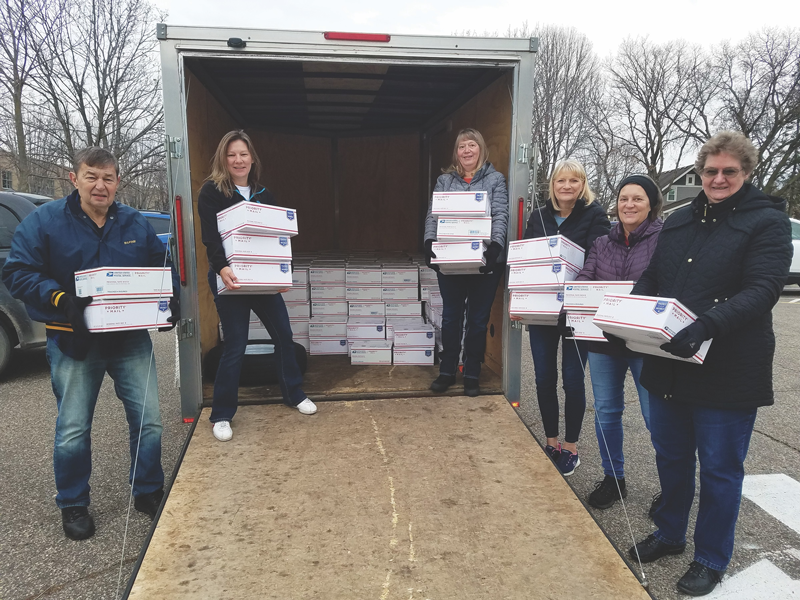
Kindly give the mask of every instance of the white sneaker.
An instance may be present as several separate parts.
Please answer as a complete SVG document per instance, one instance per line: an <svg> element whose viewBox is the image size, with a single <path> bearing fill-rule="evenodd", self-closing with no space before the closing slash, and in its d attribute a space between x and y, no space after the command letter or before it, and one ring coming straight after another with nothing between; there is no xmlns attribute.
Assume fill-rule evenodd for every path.
<svg viewBox="0 0 800 600"><path fill-rule="evenodd" d="M213 428L212 430L214 437L218 440L223 442L228 441L232 439L232 429L229 421L220 421L213 424Z"/></svg>
<svg viewBox="0 0 800 600"><path fill-rule="evenodd" d="M296 406L300 413L307 415L311 415L317 412L317 407L310 399L306 398Z"/></svg>

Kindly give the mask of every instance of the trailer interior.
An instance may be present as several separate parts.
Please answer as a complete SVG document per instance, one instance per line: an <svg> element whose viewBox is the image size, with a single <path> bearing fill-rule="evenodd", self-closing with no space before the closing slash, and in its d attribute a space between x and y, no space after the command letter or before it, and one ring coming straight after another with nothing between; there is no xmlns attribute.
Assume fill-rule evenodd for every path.
<svg viewBox="0 0 800 600"><path fill-rule="evenodd" d="M195 249L199 287L201 351L204 356L219 343L218 320L211 293L205 282L208 265L196 211L196 199L218 141L228 131L242 127L252 137L263 165L263 181L275 196L279 205L297 209L300 234L292 240L293 252L326 254L357 251L420 253L424 221L431 190L442 169L450 164L457 131L467 126L480 130L488 145L490 162L507 177L510 166L514 69L500 64L470 65L403 60L367 61L249 55L209 55L185 53L183 70L187 121L187 139L195 213ZM312 399L426 395L429 383L438 373L438 366L351 366L348 356L309 356L303 388ZM481 387L486 393L502 393L504 285L501 281L490 319ZM240 388L240 403L280 400L278 384ZM211 399L213 384L205 378L203 394L206 404ZM458 384L451 394L462 393Z"/></svg>

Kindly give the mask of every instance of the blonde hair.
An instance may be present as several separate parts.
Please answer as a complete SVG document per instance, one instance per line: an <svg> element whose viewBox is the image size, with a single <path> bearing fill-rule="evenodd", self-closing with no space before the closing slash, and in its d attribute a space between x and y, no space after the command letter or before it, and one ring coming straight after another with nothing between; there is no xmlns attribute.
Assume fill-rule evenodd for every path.
<svg viewBox="0 0 800 600"><path fill-rule="evenodd" d="M261 173L261 163L250 137L242 130L233 130L223 136L219 143L211 162L211 173L205 180L213 181L219 191L229 198L234 194L234 184L227 166L227 159L228 149L231 143L237 141L242 141L247 147L252 160L251 168L248 174L248 185L254 193L258 191L259 183L258 183Z"/></svg>
<svg viewBox="0 0 800 600"><path fill-rule="evenodd" d="M445 169L443 169L443 173L451 173L456 172L459 176L463 177L465 172L458 158L458 148L460 143L465 140L470 140L475 141L478 145L480 150L478 162L476 168L476 172L485 164L488 159L488 149L483 137L479 131L471 128L465 128L460 131L457 136L453 152L451 165Z"/></svg>
<svg viewBox="0 0 800 600"><path fill-rule="evenodd" d="M593 202L595 198L594 192L590 189L584 167L579 161L568 159L557 163L550 178L549 185L549 198L555 208L560 211L560 207L555 196L554 187L554 182L562 172L578 176L578 178L582 180L584 184L582 189L578 196L586 201L587 206Z"/></svg>

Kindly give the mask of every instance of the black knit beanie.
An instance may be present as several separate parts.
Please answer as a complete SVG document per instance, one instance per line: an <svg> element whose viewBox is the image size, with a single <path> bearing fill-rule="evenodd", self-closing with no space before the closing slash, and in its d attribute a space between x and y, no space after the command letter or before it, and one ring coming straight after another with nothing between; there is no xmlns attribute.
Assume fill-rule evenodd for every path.
<svg viewBox="0 0 800 600"><path fill-rule="evenodd" d="M617 198L619 198L619 195L624 187L629 184L635 184L641 186L647 194L650 204L650 208L653 209L656 205L658 201L659 191L652 179L644 175L631 175L622 180L618 187Z"/></svg>

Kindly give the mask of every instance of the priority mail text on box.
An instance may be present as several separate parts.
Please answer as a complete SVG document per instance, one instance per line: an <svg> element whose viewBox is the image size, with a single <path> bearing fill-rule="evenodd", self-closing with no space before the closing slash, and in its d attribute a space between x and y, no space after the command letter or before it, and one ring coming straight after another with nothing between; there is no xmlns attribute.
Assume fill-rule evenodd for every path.
<svg viewBox="0 0 800 600"><path fill-rule="evenodd" d="M432 204L431 211L434 216L462 216L466 217L477 216L491 216L491 209L488 197L488 193L484 191L478 191L474 192L434 192L432 195Z"/></svg>
<svg viewBox="0 0 800 600"><path fill-rule="evenodd" d="M217 275L218 294L245 294L276 293L281 289L292 288L291 264L287 263L253 263L236 261L228 263L236 278L240 288L235 290L228 290L222 281L221 277Z"/></svg>
<svg viewBox="0 0 800 600"><path fill-rule="evenodd" d="M95 333L145 329L169 326L167 320L171 315L168 299L139 299L133 300L128 299L124 300L94 300L86 308L84 314L85 323L89 331Z"/></svg>
<svg viewBox="0 0 800 600"><path fill-rule="evenodd" d="M171 269L155 267L149 268L129 268L104 267L75 272L75 281L76 297L91 297L99 299L147 298L172 297L172 290Z"/></svg>
<svg viewBox="0 0 800 600"><path fill-rule="evenodd" d="M546 262L561 262L569 264L575 271L579 271L583 267L585 250L562 235L511 241L509 245L507 263L511 265Z"/></svg>
<svg viewBox="0 0 800 600"><path fill-rule="evenodd" d="M603 331L593 323L594 313L586 312L567 312L566 325L572 327L574 332L574 339L601 342L608 342L603 335Z"/></svg>
<svg viewBox="0 0 800 600"><path fill-rule="evenodd" d="M593 312L597 310L602 302L603 298L607 293L616 294L629 294L633 287L634 281L577 281L565 285L564 292L564 308L568 311L584 311Z"/></svg>
<svg viewBox="0 0 800 600"><path fill-rule="evenodd" d="M242 201L217 213L218 230L222 239L233 233L250 234L279 235L293 236L298 234L297 215L295 210L276 206L260 204L246 201Z"/></svg>
<svg viewBox="0 0 800 600"><path fill-rule="evenodd" d="M549 291L541 290L537 291L511 291L509 301L509 315L522 318L522 324L556 325L563 302L563 293L556 290Z"/></svg>
<svg viewBox="0 0 800 600"><path fill-rule="evenodd" d="M312 355L324 355L328 354L339 355L348 355L348 346L346 338L309 338L310 342L310 346L309 353Z"/></svg>

